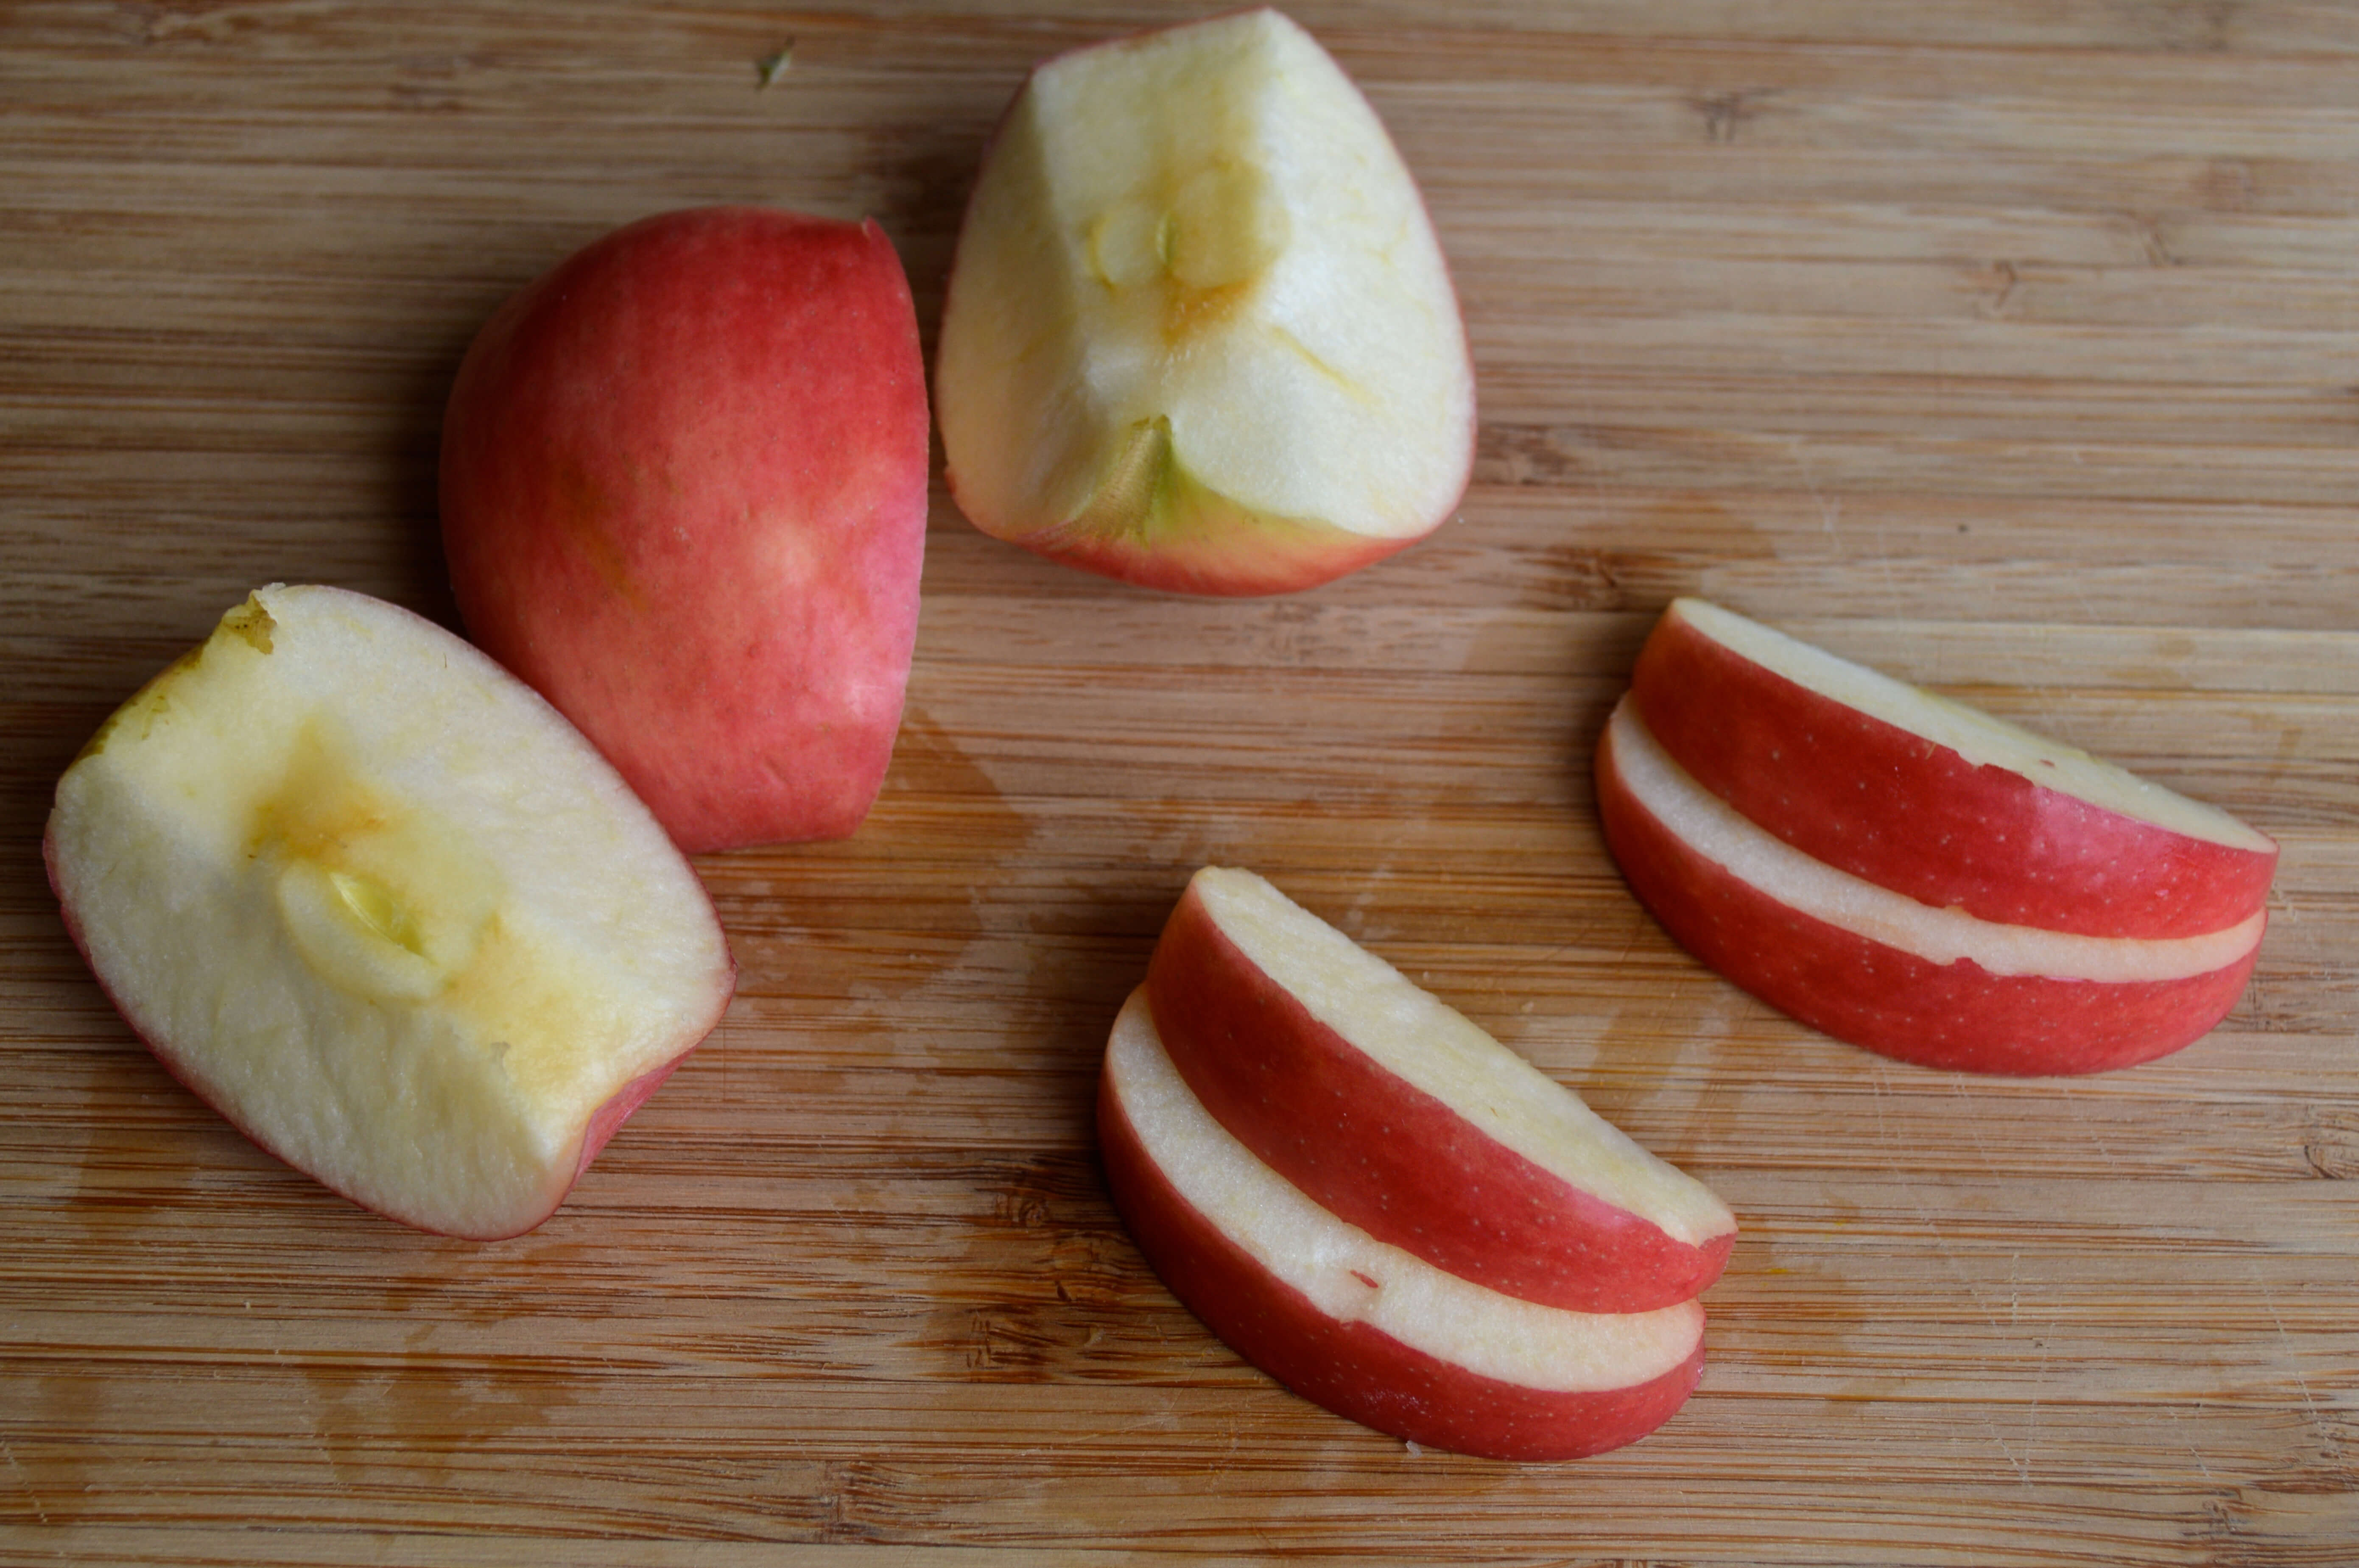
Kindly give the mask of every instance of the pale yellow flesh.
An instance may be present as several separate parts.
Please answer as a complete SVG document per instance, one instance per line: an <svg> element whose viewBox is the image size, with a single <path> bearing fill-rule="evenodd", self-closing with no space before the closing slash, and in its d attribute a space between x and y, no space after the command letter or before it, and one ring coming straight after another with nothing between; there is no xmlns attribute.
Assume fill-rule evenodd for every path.
<svg viewBox="0 0 2359 1568"><path fill-rule="evenodd" d="M1825 864L1766 832L1704 789L1665 752L1625 697L1609 721L1614 770L1639 804L1691 849L1779 903L1829 925L1940 965L1969 958L1988 974L2112 982L2165 981L2213 972L2243 958L2259 943L2267 922L2264 910L2224 930L2185 938L2115 938L2093 936L1981 920L1955 908L1936 908Z"/></svg>
<svg viewBox="0 0 2359 1568"><path fill-rule="evenodd" d="M1578 1188L1650 1221L1676 1240L1695 1246L1736 1229L1732 1211L1707 1186L1641 1146L1484 1030L1249 871L1208 867L1197 873L1191 885L1223 933L1259 968L1319 1021L1409 1086L1451 1108L1482 1133Z"/></svg>
<svg viewBox="0 0 2359 1568"><path fill-rule="evenodd" d="M1972 765L2006 768L2038 784L2136 819L2194 838L2267 854L2275 848L2270 838L2214 806L2184 796L2104 761L1963 704L1884 675L1702 600L1676 600L1668 611L1748 660L1822 696L1960 754Z"/></svg>
<svg viewBox="0 0 2359 1568"><path fill-rule="evenodd" d="M1309 35L1274 11L1245 12L1064 56L1036 71L995 137L962 231L942 330L936 392L948 460L961 504L984 530L1008 537L1085 517L1106 528L1175 497L1195 511L1310 521L1379 538L1414 538L1445 517L1463 488L1471 451L1473 386L1464 336L1441 254L1410 175L1358 90ZM1138 482L1141 443L1156 447L1162 490Z"/></svg>
<svg viewBox="0 0 2359 1568"><path fill-rule="evenodd" d="M100 977L134 1024L205 1098L277 1153L364 1204L430 1229L500 1235L545 1215L573 1178L590 1116L622 1087L695 1044L727 1000L733 971L720 929L696 876L601 757L538 697L456 637L391 605L332 589L278 587L260 591L206 643L126 704L60 782L50 829L61 894Z"/></svg>
<svg viewBox="0 0 2359 1568"><path fill-rule="evenodd" d="M1649 1381L1680 1365L1694 1352L1705 1325L1701 1308L1692 1301L1637 1314L1595 1314L1543 1306L1474 1285L1376 1239L1322 1208L1263 1163L1217 1122L1190 1091L1160 1044L1142 989L1125 1003L1110 1038L1105 1067L1116 1096L1149 1159L1188 1203L1266 1270L1332 1317L1363 1323L1409 1347L1486 1377L1534 1389L1559 1391L1603 1390Z"/></svg>

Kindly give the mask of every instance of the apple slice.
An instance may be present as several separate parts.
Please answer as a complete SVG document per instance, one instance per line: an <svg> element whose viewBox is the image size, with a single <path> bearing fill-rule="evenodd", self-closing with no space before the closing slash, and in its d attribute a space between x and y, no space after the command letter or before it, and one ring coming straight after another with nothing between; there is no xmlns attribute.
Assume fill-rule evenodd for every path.
<svg viewBox="0 0 2359 1568"><path fill-rule="evenodd" d="M921 352L907 276L880 229L741 205L664 213L619 229L579 252L510 299L480 331L456 376L446 414L440 470L442 529L457 604L475 641L554 702L605 752L686 851L848 836L864 819L890 761L912 657L928 501L929 426Z"/></svg>
<svg viewBox="0 0 2359 1568"><path fill-rule="evenodd" d="M1652 735L1628 696L1611 718L1597 754L1598 801L1607 842L1636 895L1676 940L1712 968L1773 1006L1833 1036L1901 1060L1962 1070L2027 1076L2081 1074L2131 1065L2169 1053L2207 1033L2234 1007L2255 964L2267 914L2259 910L2228 929L2186 937L2101 937L1997 923L1915 901L1818 860L1753 824L1691 779Z"/></svg>
<svg viewBox="0 0 2359 1568"><path fill-rule="evenodd" d="M208 641L158 676L109 719L60 781L43 849L69 929L110 999L168 1070L262 1147L356 1202L416 1227L473 1238L514 1236L547 1217L615 1128L718 1021L732 994L734 970L713 908L691 869L609 764L547 703L462 640L404 609L333 588L271 586L227 614Z"/></svg>
<svg viewBox="0 0 2359 1568"><path fill-rule="evenodd" d="M2237 926L2263 907L2278 855L2275 842L2233 817L2073 749L1834 655L1703 600L1681 598L1670 606L1644 647L1633 682L1639 710L1658 742L1697 783L1757 825L1816 859L1933 906L1955 906L1984 919L2106 937L2187 937Z"/></svg>
<svg viewBox="0 0 2359 1568"><path fill-rule="evenodd" d="M1735 1218L1711 1189L1647 1151L1486 1033L1250 871L1205 867L1194 876L1162 933L1146 982L1158 1032L1190 1087L1227 1130L1288 1180L1345 1220L1447 1271L1511 1296L1587 1312L1640 1312L1695 1296L1721 1273L1735 1238Z"/></svg>
<svg viewBox="0 0 2359 1568"><path fill-rule="evenodd" d="M1309 35L1277 11L1260 8L1071 51L1036 69L1011 105L986 156L957 243L936 360L936 401L952 494L982 531L1077 566L1154 588L1212 594L1278 593L1327 581L1407 546L1451 515L1469 481L1474 428L1472 362L1445 262L1412 178L1358 88Z"/></svg>
<svg viewBox="0 0 2359 1568"><path fill-rule="evenodd" d="M1143 988L1125 1005L1109 1039L1099 1102L1099 1132L1112 1195L1136 1242L1171 1292L1238 1354L1314 1402L1364 1424L1418 1443L1503 1460L1575 1458L1628 1444L1658 1427L1681 1406L1701 1375L1704 1311L1693 1301L1632 1314L1584 1314L1507 1297L1447 1273L1336 1218L1256 1159L1197 1101L1163 1047Z"/></svg>

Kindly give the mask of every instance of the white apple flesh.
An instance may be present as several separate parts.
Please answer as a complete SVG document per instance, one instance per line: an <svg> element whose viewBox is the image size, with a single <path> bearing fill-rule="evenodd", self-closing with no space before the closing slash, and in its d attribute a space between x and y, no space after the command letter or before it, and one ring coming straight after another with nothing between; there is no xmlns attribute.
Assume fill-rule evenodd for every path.
<svg viewBox="0 0 2359 1568"><path fill-rule="evenodd" d="M659 825L589 742L540 697L462 639L396 605L327 587L270 587L228 614L212 636L118 709L60 780L43 847L68 926L110 999L168 1068L263 1148L365 1206L421 1228L484 1239L524 1232L549 1215L614 1129L716 1023L734 989L734 967L710 898Z"/></svg>
<svg viewBox="0 0 2359 1568"><path fill-rule="evenodd" d="M2214 1027L2234 1004L2255 964L2267 917L2258 910L2231 927L2190 937L2103 937L1999 923L1911 899L1816 860L1756 826L1696 782L1653 736L1629 697L1611 718L1597 755L1598 800L1608 844L1636 894L1671 935L1708 966L1778 1009L1836 1037L1906 1061L1957 1069L2025 1076L2075 1074L2128 1065L2179 1049Z"/></svg>
<svg viewBox="0 0 2359 1568"><path fill-rule="evenodd" d="M1446 1270L1509 1295L1588 1312L1641 1312L1695 1296L1722 1272L1737 1231L1734 1215L1706 1185L1648 1152L1468 1019L1250 871L1206 867L1191 879L1152 957L1147 988L1160 1036L1193 1091L1228 1130L1290 1182L1346 1220Z"/></svg>
<svg viewBox="0 0 2359 1568"><path fill-rule="evenodd" d="M1098 1120L1110 1187L1130 1233L1169 1289L1234 1350L1313 1402L1369 1426L1420 1444L1504 1460L1565 1460L1623 1445L1657 1428L1682 1405L1701 1374L1705 1313L1692 1301L1635 1314L1581 1314L1510 1298L1450 1274L1335 1217L1255 1157L1199 1103L1162 1048L1143 989L1125 1004L1108 1041Z"/></svg>
<svg viewBox="0 0 2359 1568"><path fill-rule="evenodd" d="M1816 859L1935 907L1953 906L1985 920L2110 937L2191 937L2238 926L2264 906L2278 852L2275 842L2231 816L2068 746L1831 654L1706 601L1685 598L1671 604L1641 653L1632 688L1648 730L1697 783L1756 825Z"/></svg>
<svg viewBox="0 0 2359 1568"><path fill-rule="evenodd" d="M1413 178L1360 91L1310 35L1276 10L1231 14L1074 51L1038 67L1012 104L987 154L957 243L937 355L936 403L953 497L978 528L1063 561L1152 587L1223 595L1279 592L1323 582L1400 549L1447 520L1465 490L1473 449L1473 384L1467 344L1444 260Z"/></svg>

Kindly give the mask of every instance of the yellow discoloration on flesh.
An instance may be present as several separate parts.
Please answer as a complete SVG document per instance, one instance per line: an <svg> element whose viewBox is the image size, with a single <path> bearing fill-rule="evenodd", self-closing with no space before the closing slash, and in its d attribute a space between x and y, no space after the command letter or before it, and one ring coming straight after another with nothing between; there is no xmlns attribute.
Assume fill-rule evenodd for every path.
<svg viewBox="0 0 2359 1568"><path fill-rule="evenodd" d="M76 762L100 754L119 733L143 739L170 709L173 690L212 652L234 643L263 656L272 653L271 634L276 623L255 596L252 596L224 615L207 641L181 654L108 717L76 755Z"/></svg>
<svg viewBox="0 0 2359 1568"><path fill-rule="evenodd" d="M1158 320L1165 347L1175 350L1240 311L1288 244L1289 221L1266 174L1255 166L1224 154L1164 171L1152 186L1129 194L1093 215L1084 229L1083 248L1097 283L1116 296L1131 295Z"/></svg>
<svg viewBox="0 0 2359 1568"><path fill-rule="evenodd" d="M248 857L271 868L280 909L299 950L321 977L342 990L382 1000L419 1000L440 992L473 961L501 893L497 878L454 827L397 802L365 778L322 724L314 722L299 735L277 786L255 804L246 838Z"/></svg>

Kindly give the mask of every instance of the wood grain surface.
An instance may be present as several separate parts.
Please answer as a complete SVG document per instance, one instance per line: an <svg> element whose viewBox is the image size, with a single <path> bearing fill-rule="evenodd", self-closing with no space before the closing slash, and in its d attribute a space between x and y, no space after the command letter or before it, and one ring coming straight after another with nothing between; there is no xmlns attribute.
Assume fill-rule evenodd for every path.
<svg viewBox="0 0 2359 1568"><path fill-rule="evenodd" d="M2359 1564L2359 8L2319 0L1518 0L1302 5L1296 13L1366 86L1429 191L1476 343L1483 409L1478 479L1457 522L1407 555L1314 593L1235 603L1155 596L1060 569L981 536L937 488L908 716L882 801L854 839L702 860L744 971L728 1018L535 1234L492 1247L419 1236L355 1209L260 1154L165 1076L110 1011L63 935L36 848L55 777L105 713L257 582L328 580L449 617L432 501L440 403L468 338L503 296L602 230L661 208L747 199L883 222L907 262L930 343L958 216L991 124L1033 59L1187 6L392 5L13 0L0 6L0 1563L992 1567L1111 1562L2265 1565ZM1516 1467L1412 1450L1302 1404L1212 1341L1146 1270L1107 1206L1087 1121L1097 1052L1187 874L1209 860L1261 870L1725 1195L1743 1221L1698 1397L1654 1437L1576 1465ZM2284 844L2273 922L2251 991L2220 1031L2165 1062L2087 1081L1997 1082L1900 1066L1812 1035L1700 969L1630 901L1600 842L1585 767L1652 616L1695 591L2062 736L2239 813ZM756 63L792 40L792 67L764 89Z"/></svg>

